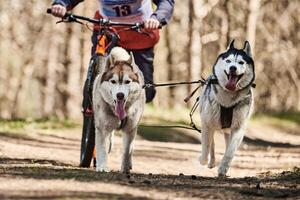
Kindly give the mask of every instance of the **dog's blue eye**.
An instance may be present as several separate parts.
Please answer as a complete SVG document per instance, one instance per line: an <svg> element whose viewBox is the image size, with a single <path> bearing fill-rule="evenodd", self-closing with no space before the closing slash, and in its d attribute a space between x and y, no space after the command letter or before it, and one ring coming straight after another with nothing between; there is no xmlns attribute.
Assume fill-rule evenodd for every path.
<svg viewBox="0 0 300 200"><path fill-rule="evenodd" d="M226 63L231 63L231 61L230 60L226 60Z"/></svg>
<svg viewBox="0 0 300 200"><path fill-rule="evenodd" d="M125 84L130 84L131 81L127 80L126 79Z"/></svg>
<svg viewBox="0 0 300 200"><path fill-rule="evenodd" d="M113 84L116 84L116 81L114 80L109 81Z"/></svg>
<svg viewBox="0 0 300 200"><path fill-rule="evenodd" d="M239 61L238 64L243 65L245 63L243 61Z"/></svg>

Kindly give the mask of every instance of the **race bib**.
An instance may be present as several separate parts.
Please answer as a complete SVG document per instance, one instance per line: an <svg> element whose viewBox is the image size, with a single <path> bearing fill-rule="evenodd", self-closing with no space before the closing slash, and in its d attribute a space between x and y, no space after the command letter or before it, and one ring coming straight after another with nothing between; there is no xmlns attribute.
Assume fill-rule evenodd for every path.
<svg viewBox="0 0 300 200"><path fill-rule="evenodd" d="M140 22L150 17L153 12L151 0L99 0L100 4L100 8L99 11L102 16L109 19L113 21L122 22L127 22L131 23Z"/></svg>

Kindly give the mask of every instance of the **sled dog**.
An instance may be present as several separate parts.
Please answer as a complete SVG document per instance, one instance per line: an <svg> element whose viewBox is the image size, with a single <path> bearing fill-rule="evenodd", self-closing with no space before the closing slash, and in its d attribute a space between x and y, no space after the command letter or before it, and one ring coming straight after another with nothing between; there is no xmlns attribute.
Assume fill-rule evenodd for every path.
<svg viewBox="0 0 300 200"><path fill-rule="evenodd" d="M199 103L202 132L201 138L202 146L202 150L200 158L200 164L204 165L208 164L209 169L215 167L214 134L215 130L221 130L224 134L226 146L226 150L218 169L218 176L226 176L231 162L237 149L241 143L243 139L246 123L251 113L253 102L253 96L251 87L255 79L254 62L252 58L251 48L249 43L247 40L241 50L234 47L234 40L233 40L226 51L219 55L213 67L213 74L207 79L207 85L203 88L202 93L199 98Z"/></svg>
<svg viewBox="0 0 300 200"><path fill-rule="evenodd" d="M144 80L142 73L137 66L134 61L133 55L129 54L126 50L120 47L116 47L111 50L110 54L106 59L103 66L100 67L99 73L95 80L93 90L93 106L96 135L96 170L101 172L108 171L107 164L107 158L112 145L113 132L116 130L122 130L123 134L123 146L121 171L125 173L129 172L132 168L132 162L133 142L137 131L138 125L143 113L145 102L145 91L143 90Z"/></svg>

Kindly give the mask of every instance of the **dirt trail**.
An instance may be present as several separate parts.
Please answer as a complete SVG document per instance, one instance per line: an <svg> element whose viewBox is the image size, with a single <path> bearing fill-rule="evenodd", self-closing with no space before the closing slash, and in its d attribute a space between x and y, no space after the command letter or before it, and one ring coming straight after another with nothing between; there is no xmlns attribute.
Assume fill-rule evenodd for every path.
<svg viewBox="0 0 300 200"><path fill-rule="evenodd" d="M244 199L281 198L300 199L300 170L296 167L293 172L286 171L300 165L300 148L298 142L299 137L292 138L291 145L285 144L281 145L272 141L261 141L256 145L252 145L253 141L258 141L254 134L249 136L238 151L229 171L230 178L217 178L217 168L210 169L200 166L198 160L201 144L153 142L137 138L135 145L133 164L134 168L131 175L120 174L118 171L120 167L121 138L116 136L114 148L109 158L109 166L112 171L111 173L97 173L92 169L82 169L77 167L78 163L81 132L78 128L68 130L42 131L33 131L25 135L0 133L0 199L67 199L71 198L84 199L198 199ZM223 154L224 148L222 135L217 134L216 139L216 156L219 163Z"/></svg>

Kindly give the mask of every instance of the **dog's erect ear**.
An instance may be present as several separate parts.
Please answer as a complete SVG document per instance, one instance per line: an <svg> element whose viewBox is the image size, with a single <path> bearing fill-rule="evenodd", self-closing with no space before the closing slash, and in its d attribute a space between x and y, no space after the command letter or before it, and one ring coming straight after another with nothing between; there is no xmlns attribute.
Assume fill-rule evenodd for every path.
<svg viewBox="0 0 300 200"><path fill-rule="evenodd" d="M130 57L127 62L128 63L132 66L135 66L135 62L133 53L131 51L130 53Z"/></svg>
<svg viewBox="0 0 300 200"><path fill-rule="evenodd" d="M115 60L113 56L110 56L109 58L109 62L110 66L108 67L113 66L114 66L115 62Z"/></svg>
<svg viewBox="0 0 300 200"><path fill-rule="evenodd" d="M137 65L136 65L133 53L131 51L129 54L130 57L126 62L130 64L135 75L136 76L131 77L134 83L135 82L140 83L144 81L143 77L143 73L142 73Z"/></svg>
<svg viewBox="0 0 300 200"><path fill-rule="evenodd" d="M115 61L113 57L113 56L110 55L108 58L107 56L105 69L107 70L113 66L114 66Z"/></svg>
<svg viewBox="0 0 300 200"><path fill-rule="evenodd" d="M129 63L131 66L134 59L132 53L130 53L129 59L125 62Z"/></svg>
<svg viewBox="0 0 300 200"><path fill-rule="evenodd" d="M111 65L111 60L112 59L108 58L106 60L105 70L109 69L109 68Z"/></svg>
<svg viewBox="0 0 300 200"><path fill-rule="evenodd" d="M245 41L244 45L243 50L248 56L252 58L252 54L250 44L248 41Z"/></svg>
<svg viewBox="0 0 300 200"><path fill-rule="evenodd" d="M235 40L233 39L230 44L229 43L228 49L234 49L234 44Z"/></svg>
<svg viewBox="0 0 300 200"><path fill-rule="evenodd" d="M133 53L132 52L128 53L130 54L130 57L127 62L132 66L133 70L134 71L136 75L140 76L141 72L138 66L136 65ZM137 83L139 81L139 77L137 80Z"/></svg>

